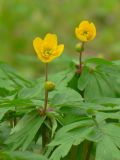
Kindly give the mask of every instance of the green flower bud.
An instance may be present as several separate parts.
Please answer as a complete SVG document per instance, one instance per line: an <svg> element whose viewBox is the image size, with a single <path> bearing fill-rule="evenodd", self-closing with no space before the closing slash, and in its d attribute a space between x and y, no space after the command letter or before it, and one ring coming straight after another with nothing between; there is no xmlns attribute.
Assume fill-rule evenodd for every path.
<svg viewBox="0 0 120 160"><path fill-rule="evenodd" d="M75 47L75 49L77 52L81 52L83 50L82 45L82 43L77 43Z"/></svg>
<svg viewBox="0 0 120 160"><path fill-rule="evenodd" d="M44 86L47 91L51 91L55 89L55 83L54 83L50 81L46 81Z"/></svg>

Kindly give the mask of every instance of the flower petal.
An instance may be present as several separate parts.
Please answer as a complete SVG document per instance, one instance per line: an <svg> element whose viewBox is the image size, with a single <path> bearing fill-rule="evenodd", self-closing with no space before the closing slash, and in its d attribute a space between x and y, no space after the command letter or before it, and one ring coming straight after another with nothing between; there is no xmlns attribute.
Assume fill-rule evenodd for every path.
<svg viewBox="0 0 120 160"><path fill-rule="evenodd" d="M52 34L48 33L45 37L44 39L44 43L45 47L50 48L56 48L57 46L57 38L56 34Z"/></svg>
<svg viewBox="0 0 120 160"><path fill-rule="evenodd" d="M42 55L43 49L43 40L41 38L37 37L33 40L33 46L35 50L35 51L37 54L39 59L42 61L43 57Z"/></svg>
<svg viewBox="0 0 120 160"><path fill-rule="evenodd" d="M94 39L96 35L96 28L94 24L92 23L90 24L91 28L92 32L93 32L93 36L92 39Z"/></svg>
<svg viewBox="0 0 120 160"><path fill-rule="evenodd" d="M76 28L75 31L76 37L79 38L79 28Z"/></svg>
<svg viewBox="0 0 120 160"><path fill-rule="evenodd" d="M89 27L89 25L90 25L88 21L84 20L86 21L82 21L79 25L79 28L84 28L84 29Z"/></svg>
<svg viewBox="0 0 120 160"><path fill-rule="evenodd" d="M38 55L40 54L42 49L43 43L42 39L38 37L36 37L33 41L33 46L35 50Z"/></svg>
<svg viewBox="0 0 120 160"><path fill-rule="evenodd" d="M76 28L75 31L76 37L80 40L84 42L87 42L87 40L86 36L85 36L80 33L82 31L78 28Z"/></svg>
<svg viewBox="0 0 120 160"><path fill-rule="evenodd" d="M54 55L57 57L61 55L64 49L64 45L63 44L59 44L61 45L58 45L56 51Z"/></svg>
<svg viewBox="0 0 120 160"><path fill-rule="evenodd" d="M49 59L48 57L47 62L49 62L56 58L57 57L61 55L64 49L64 45L63 44L59 44L61 45L58 45L56 50L55 51L53 55L49 56Z"/></svg>

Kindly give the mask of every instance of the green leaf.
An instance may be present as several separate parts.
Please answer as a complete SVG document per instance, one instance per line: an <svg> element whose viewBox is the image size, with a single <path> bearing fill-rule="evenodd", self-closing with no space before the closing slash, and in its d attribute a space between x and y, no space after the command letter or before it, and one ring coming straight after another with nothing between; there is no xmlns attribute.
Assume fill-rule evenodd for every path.
<svg viewBox="0 0 120 160"><path fill-rule="evenodd" d="M87 60L86 59L82 74L81 75L78 81L78 85L79 89L83 91L84 89L84 96L85 100L90 101L95 98L100 97L118 97L120 96L120 92L118 88L119 88L120 82L119 78L120 76L120 70L114 63L103 59L96 58L92 58ZM94 97L93 95L92 93L94 93Z"/></svg>
<svg viewBox="0 0 120 160"><path fill-rule="evenodd" d="M109 136L105 135L104 134L99 142L98 141L96 152L96 160L119 160L120 158L120 152L119 150L115 145L113 141Z"/></svg>
<svg viewBox="0 0 120 160"><path fill-rule="evenodd" d="M10 133L11 129L8 122L4 122L0 123L0 148L3 149L4 149L5 145L4 143L5 141L8 137Z"/></svg>
<svg viewBox="0 0 120 160"><path fill-rule="evenodd" d="M54 139L49 145L50 147L53 146L58 146L54 151L51 156L50 159L51 160L59 160L67 155L69 151L73 144L74 145L79 145L85 138L86 140L87 135L91 132L93 128L92 125L93 124L92 121L88 120L84 120L82 121L76 122L62 127L56 134L55 138Z"/></svg>
<svg viewBox="0 0 120 160"><path fill-rule="evenodd" d="M113 63L104 59L100 58L92 58L88 59L84 62L87 64L88 63L92 64L93 63L97 64L106 65L110 66L114 64Z"/></svg>
<svg viewBox="0 0 120 160"><path fill-rule="evenodd" d="M82 74L81 74L79 79L78 80L78 89L82 90L81 91L85 89L89 81L90 74L89 71L88 67L85 66L83 69Z"/></svg>
<svg viewBox="0 0 120 160"><path fill-rule="evenodd" d="M98 83L94 74L90 74L89 78L89 82L86 86L85 90L84 95L86 101L89 101L94 98L101 97L101 93Z"/></svg>
<svg viewBox="0 0 120 160"><path fill-rule="evenodd" d="M97 126L94 126L92 131L87 135L86 139L93 142L99 142L101 140L101 136L104 134L102 133L101 132L98 128Z"/></svg>
<svg viewBox="0 0 120 160"><path fill-rule="evenodd" d="M96 120L99 122L104 121L104 120L109 118L112 119L116 119L120 120L120 112L111 113L97 112L96 115Z"/></svg>
<svg viewBox="0 0 120 160"><path fill-rule="evenodd" d="M27 149L27 148L30 144L34 138L36 134L40 128L45 119L45 117L40 117L39 113L35 111L34 111L32 112L31 112L24 116L12 130L11 135L7 140L6 143L8 144L12 144L12 148L10 149L14 150L20 146L23 151Z"/></svg>
<svg viewBox="0 0 120 160"><path fill-rule="evenodd" d="M72 103L73 102L82 102L82 98L80 94L72 89L71 89L67 87L65 88L63 88L60 90L58 92L53 98L51 101L51 106L58 106Z"/></svg>
<svg viewBox="0 0 120 160"><path fill-rule="evenodd" d="M14 108L12 108L10 109L9 107L7 108L0 108L0 121L8 111L11 110L14 110Z"/></svg>
<svg viewBox="0 0 120 160"><path fill-rule="evenodd" d="M120 156L120 150L118 149L120 146L120 126L116 124L110 123L100 123L97 128L101 134L101 139L100 137L98 142L97 140L96 156L96 160L119 160Z"/></svg>
<svg viewBox="0 0 120 160"><path fill-rule="evenodd" d="M44 88L43 87L44 83L42 84L38 84L34 85L31 87L25 87L20 90L18 94L18 98L25 99L37 97L40 97L42 100L44 93Z"/></svg>
<svg viewBox="0 0 120 160"><path fill-rule="evenodd" d="M70 140L70 138L67 142L67 139L62 145L58 146L56 150L55 150L50 158L50 160L59 160L67 155L69 151L72 146L73 142L74 144L73 140ZM79 138L79 142L80 144L80 140Z"/></svg>
<svg viewBox="0 0 120 160"><path fill-rule="evenodd" d="M101 98L94 98L91 102L102 105L109 106L113 106L111 107L118 106L120 105L120 98L113 98L107 97L103 97Z"/></svg>
<svg viewBox="0 0 120 160"><path fill-rule="evenodd" d="M27 151L25 152L21 151L23 152L17 151L12 152L8 151L3 151L1 152L0 153L0 160L19 160L17 159L22 160L47 160L47 158L45 156L36 154L34 153L29 152Z"/></svg>
<svg viewBox="0 0 120 160"><path fill-rule="evenodd" d="M0 62L0 69L2 72L2 77L9 82L9 86L11 83L11 85L19 87L26 86L31 86L32 83L29 81L23 78L16 73L15 70L8 65L2 62Z"/></svg>
<svg viewBox="0 0 120 160"><path fill-rule="evenodd" d="M9 108L7 107L11 108L17 106L15 107L19 106L17 107L27 106L25 107L30 106L34 105L33 104L33 102L29 99L13 99L12 97L12 100L8 99L4 99L0 100L1 104L0 102L0 108L6 108L4 107Z"/></svg>
<svg viewBox="0 0 120 160"><path fill-rule="evenodd" d="M104 128L104 132L110 136L110 137L118 148L120 148L120 125L111 124L107 124Z"/></svg>
<svg viewBox="0 0 120 160"><path fill-rule="evenodd" d="M68 132L77 128L86 127L86 126L90 126L94 123L93 122L92 120L83 120L76 122L63 126L57 133L55 137L57 138L58 136L58 140L61 136L62 137ZM51 146L53 143L54 142L51 142Z"/></svg>
<svg viewBox="0 0 120 160"><path fill-rule="evenodd" d="M52 133L51 137L53 137L57 128L57 120L53 117L52 119L51 117L52 127Z"/></svg>

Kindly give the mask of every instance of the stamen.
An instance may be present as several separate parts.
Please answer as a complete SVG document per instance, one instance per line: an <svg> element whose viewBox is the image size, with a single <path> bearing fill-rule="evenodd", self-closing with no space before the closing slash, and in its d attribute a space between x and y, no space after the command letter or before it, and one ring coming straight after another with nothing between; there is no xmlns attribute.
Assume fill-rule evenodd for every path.
<svg viewBox="0 0 120 160"><path fill-rule="evenodd" d="M47 56L52 55L52 49L46 48L44 50L44 56L49 57Z"/></svg>
<svg viewBox="0 0 120 160"><path fill-rule="evenodd" d="M88 33L88 31L83 31L83 35L87 35Z"/></svg>

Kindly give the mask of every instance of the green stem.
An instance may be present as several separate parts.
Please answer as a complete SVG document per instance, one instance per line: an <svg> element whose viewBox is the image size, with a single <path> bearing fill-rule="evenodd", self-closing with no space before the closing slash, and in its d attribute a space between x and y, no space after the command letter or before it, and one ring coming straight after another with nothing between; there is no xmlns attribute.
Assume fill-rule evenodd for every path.
<svg viewBox="0 0 120 160"><path fill-rule="evenodd" d="M86 155L86 160L89 160L90 159L91 149L92 151L93 142L89 142L88 145L88 147Z"/></svg>
<svg viewBox="0 0 120 160"><path fill-rule="evenodd" d="M82 54L84 50L84 42L82 42L81 50L79 56L79 68L81 71L82 67Z"/></svg>
<svg viewBox="0 0 120 160"><path fill-rule="evenodd" d="M13 121L14 127L15 127L17 123L16 112L16 106L15 109Z"/></svg>
<svg viewBox="0 0 120 160"><path fill-rule="evenodd" d="M16 126L17 122L17 120L15 116L13 121L14 125L14 128Z"/></svg>
<svg viewBox="0 0 120 160"><path fill-rule="evenodd" d="M82 160L89 160L90 159L91 149L91 148L93 144L94 143L87 140L86 139L83 143L83 155Z"/></svg>
<svg viewBox="0 0 120 160"><path fill-rule="evenodd" d="M10 124L10 127L13 128L13 120L11 119L9 120Z"/></svg>
<svg viewBox="0 0 120 160"><path fill-rule="evenodd" d="M45 95L44 108L44 115L46 113L48 101L48 92L45 88ZM45 82L49 81L48 80L48 63L46 63L45 66Z"/></svg>
<svg viewBox="0 0 120 160"><path fill-rule="evenodd" d="M97 128L99 128L99 126L94 116L92 116L92 118Z"/></svg>
<svg viewBox="0 0 120 160"><path fill-rule="evenodd" d="M47 141L46 131L46 127L44 123L42 126L42 151L44 152Z"/></svg>
<svg viewBox="0 0 120 160"><path fill-rule="evenodd" d="M48 139L47 134L47 129L44 123L42 126L42 149L44 153L45 149ZM48 101L48 91L49 90L45 89L45 98L44 102L43 115L47 114L46 113ZM45 66L45 82L49 81L48 80L48 63L46 63Z"/></svg>
<svg viewBox="0 0 120 160"><path fill-rule="evenodd" d="M78 158L76 157L77 155L78 146L72 146L70 153L70 157L69 158L70 160L74 160L76 158L74 157Z"/></svg>

